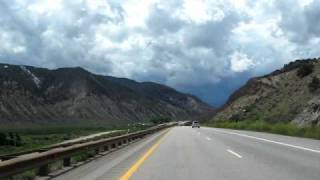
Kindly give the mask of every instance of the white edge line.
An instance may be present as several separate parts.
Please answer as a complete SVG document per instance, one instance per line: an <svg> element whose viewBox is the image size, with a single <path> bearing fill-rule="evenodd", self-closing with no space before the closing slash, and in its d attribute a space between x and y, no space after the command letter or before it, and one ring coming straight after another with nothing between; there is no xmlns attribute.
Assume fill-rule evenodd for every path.
<svg viewBox="0 0 320 180"><path fill-rule="evenodd" d="M275 141L262 138L257 137L244 134L237 133L233 132L229 132L221 130L213 129L216 131L224 133L236 135L244 137L258 140L267 142L276 144L285 146L298 149L312 152L316 153L320 153L320 150L316 150L300 146L294 145L289 144L280 142L279 141Z"/></svg>
<svg viewBox="0 0 320 180"><path fill-rule="evenodd" d="M242 158L242 156L235 152L229 149L227 151L235 156L239 158Z"/></svg>

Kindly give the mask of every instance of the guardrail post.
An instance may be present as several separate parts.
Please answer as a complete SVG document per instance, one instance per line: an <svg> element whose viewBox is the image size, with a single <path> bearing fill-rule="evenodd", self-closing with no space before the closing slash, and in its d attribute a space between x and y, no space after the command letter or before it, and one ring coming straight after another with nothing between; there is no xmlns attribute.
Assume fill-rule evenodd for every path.
<svg viewBox="0 0 320 180"><path fill-rule="evenodd" d="M117 146L116 142L115 144L114 142L111 146L111 149L115 149Z"/></svg>
<svg viewBox="0 0 320 180"><path fill-rule="evenodd" d="M40 166L38 174L40 176L47 176L49 173L49 165L47 164L45 165Z"/></svg>
<svg viewBox="0 0 320 180"><path fill-rule="evenodd" d="M96 148L95 150L95 154L99 154L100 150L100 148Z"/></svg>
<svg viewBox="0 0 320 180"><path fill-rule="evenodd" d="M103 147L104 151L109 151L109 145L107 145Z"/></svg>
<svg viewBox="0 0 320 180"><path fill-rule="evenodd" d="M71 166L71 158L69 157L65 158L63 160L63 165L64 167L68 167Z"/></svg>

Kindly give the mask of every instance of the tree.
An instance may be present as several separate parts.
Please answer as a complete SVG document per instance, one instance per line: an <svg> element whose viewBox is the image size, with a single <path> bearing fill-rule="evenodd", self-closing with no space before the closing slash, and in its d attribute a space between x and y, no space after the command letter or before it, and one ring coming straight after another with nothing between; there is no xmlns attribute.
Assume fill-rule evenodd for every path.
<svg viewBox="0 0 320 180"><path fill-rule="evenodd" d="M14 133L10 132L8 134L9 139L8 140L8 144L10 145L14 145L15 146L16 145L15 142L16 144L15 139Z"/></svg>
<svg viewBox="0 0 320 180"><path fill-rule="evenodd" d="M169 117L159 116L158 117L154 117L149 120L151 122L154 124L158 124L170 122L173 120Z"/></svg>
<svg viewBox="0 0 320 180"><path fill-rule="evenodd" d="M308 63L301 65L297 71L297 76L301 78L302 78L312 73L313 72L314 66L312 63Z"/></svg>
<svg viewBox="0 0 320 180"><path fill-rule="evenodd" d="M320 82L319 78L315 77L313 77L311 81L308 85L309 90L311 91L309 92L314 92L320 88Z"/></svg>
<svg viewBox="0 0 320 180"><path fill-rule="evenodd" d="M17 133L15 133L15 145L17 146L21 146L22 144L22 140L19 134Z"/></svg>
<svg viewBox="0 0 320 180"><path fill-rule="evenodd" d="M7 145L8 144L7 139L7 137L5 133L1 133L0 131L0 145Z"/></svg>

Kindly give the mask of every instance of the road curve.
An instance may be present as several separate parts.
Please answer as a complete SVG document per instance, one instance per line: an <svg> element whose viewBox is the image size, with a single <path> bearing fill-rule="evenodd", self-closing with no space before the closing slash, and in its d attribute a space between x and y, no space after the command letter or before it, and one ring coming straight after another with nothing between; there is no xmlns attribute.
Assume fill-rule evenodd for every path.
<svg viewBox="0 0 320 180"><path fill-rule="evenodd" d="M199 180L206 179L229 180L302 180L319 180L320 176L320 141L308 139L284 136L265 133L209 128L192 129L191 127L174 127L168 132L163 131L154 135L150 136L139 142L134 143L118 151L111 153L53 179L84 180L94 180L128 178L134 180Z"/></svg>

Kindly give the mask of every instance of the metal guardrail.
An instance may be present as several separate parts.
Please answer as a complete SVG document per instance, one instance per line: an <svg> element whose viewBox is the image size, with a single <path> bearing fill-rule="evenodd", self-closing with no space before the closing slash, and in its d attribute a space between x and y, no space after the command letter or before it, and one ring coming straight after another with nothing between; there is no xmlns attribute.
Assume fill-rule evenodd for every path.
<svg viewBox="0 0 320 180"><path fill-rule="evenodd" d="M44 148L35 149L21 152L13 153L2 155L0 157L0 162L3 161L15 158L19 156L25 155L27 154L43 152L48 151L55 148L63 147L67 147L72 145L79 144L95 140L106 138L102 136L113 135L111 134L122 132L126 130L117 130L108 134L95 137L91 138L82 139L77 141L65 142L60 143L43 147Z"/></svg>
<svg viewBox="0 0 320 180"><path fill-rule="evenodd" d="M30 170L38 168L38 176L45 176L49 174L49 164L62 160L65 167L71 166L71 158L81 153L94 150L97 154L101 151L108 151L112 149L116 149L118 147L144 137L145 136L169 127L176 125L174 122L169 124L165 124L150 128L149 129L136 132L119 136L103 139L87 142L79 144L75 144L65 147L59 147L47 150L44 149L44 152L34 152L30 154L24 154L20 156L7 160L0 162L0 178L8 177L14 175Z"/></svg>

